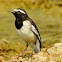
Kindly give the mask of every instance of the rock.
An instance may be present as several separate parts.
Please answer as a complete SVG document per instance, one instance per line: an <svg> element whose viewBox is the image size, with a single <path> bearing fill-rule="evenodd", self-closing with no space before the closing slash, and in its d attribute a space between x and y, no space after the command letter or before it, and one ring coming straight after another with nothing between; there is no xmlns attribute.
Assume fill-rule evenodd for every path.
<svg viewBox="0 0 62 62"><path fill-rule="evenodd" d="M62 47L58 47L57 49L57 53L62 53Z"/></svg>
<svg viewBox="0 0 62 62"><path fill-rule="evenodd" d="M55 43L54 47L62 47L62 43Z"/></svg>
<svg viewBox="0 0 62 62"><path fill-rule="evenodd" d="M17 56L12 57L8 62L62 62L62 43L56 43L53 47L46 49L48 48L43 48L40 50L42 51L36 54L34 54L33 53L32 58L28 59L28 57L24 57L26 58L19 57L17 60ZM5 62L4 58L2 57L0 57L1 62ZM24 54L28 54L26 55L30 54L30 51L28 51Z"/></svg>
<svg viewBox="0 0 62 62"><path fill-rule="evenodd" d="M0 62L6 62L8 61L5 61L3 57L1 55L0 57Z"/></svg>
<svg viewBox="0 0 62 62"><path fill-rule="evenodd" d="M48 54L56 54L57 52L57 48L56 47L52 47L48 49L47 50Z"/></svg>
<svg viewBox="0 0 62 62"><path fill-rule="evenodd" d="M35 62L46 62L48 58L47 59L48 55L48 54L44 52L40 52L35 55L33 55L33 57L32 61Z"/></svg>
<svg viewBox="0 0 62 62"><path fill-rule="evenodd" d="M62 53L62 43L57 43L54 45L55 46L48 49L47 50L48 53L51 54L57 54Z"/></svg>

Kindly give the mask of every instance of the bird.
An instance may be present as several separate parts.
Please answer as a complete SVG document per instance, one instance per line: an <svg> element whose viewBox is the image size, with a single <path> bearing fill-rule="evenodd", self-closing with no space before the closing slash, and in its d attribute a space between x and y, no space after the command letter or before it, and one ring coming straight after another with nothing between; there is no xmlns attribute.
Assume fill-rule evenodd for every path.
<svg viewBox="0 0 62 62"><path fill-rule="evenodd" d="M16 8L18 9L8 9L10 13L12 13L15 17L15 26L16 30L19 35L21 39L25 41L26 46L21 56L23 57L23 55L26 50L28 46L28 44L30 44L32 48L32 51L30 55L29 54L29 58L31 58L34 50L35 53L37 53L41 51L41 45L42 47L41 43L41 39L39 31L36 25L32 19L28 16L26 11L25 10L21 8Z"/></svg>

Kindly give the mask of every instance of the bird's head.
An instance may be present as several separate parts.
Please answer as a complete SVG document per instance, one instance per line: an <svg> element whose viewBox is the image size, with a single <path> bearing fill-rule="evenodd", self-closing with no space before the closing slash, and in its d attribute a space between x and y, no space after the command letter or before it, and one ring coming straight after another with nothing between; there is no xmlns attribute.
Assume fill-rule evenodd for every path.
<svg viewBox="0 0 62 62"><path fill-rule="evenodd" d="M16 18L20 18L24 19L28 17L28 16L25 10L20 8L16 9L8 9L10 13L11 12Z"/></svg>

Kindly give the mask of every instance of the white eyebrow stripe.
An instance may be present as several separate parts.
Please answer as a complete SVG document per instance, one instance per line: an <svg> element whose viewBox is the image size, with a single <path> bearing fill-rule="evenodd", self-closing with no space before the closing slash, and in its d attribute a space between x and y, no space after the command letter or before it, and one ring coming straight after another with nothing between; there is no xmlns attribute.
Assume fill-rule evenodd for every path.
<svg viewBox="0 0 62 62"><path fill-rule="evenodd" d="M27 14L22 10L18 9L14 9L14 11L19 11L24 14Z"/></svg>

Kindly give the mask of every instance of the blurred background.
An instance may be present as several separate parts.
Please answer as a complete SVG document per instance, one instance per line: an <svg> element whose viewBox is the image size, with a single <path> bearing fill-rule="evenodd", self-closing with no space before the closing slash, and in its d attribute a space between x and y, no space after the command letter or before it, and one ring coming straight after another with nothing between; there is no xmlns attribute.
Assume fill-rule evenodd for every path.
<svg viewBox="0 0 62 62"><path fill-rule="evenodd" d="M14 18L13 14L9 13L8 10L9 9L21 8L25 9L29 17L33 19L37 26L40 33L42 42L44 47L48 48L49 47L53 46L55 44L53 43L62 42L62 0L8 0L10 1L6 0L0 0L0 56L6 57L4 58L7 59L16 54L21 54L21 52L25 47L25 43L21 40L16 31L14 23L15 23L15 16Z"/></svg>

